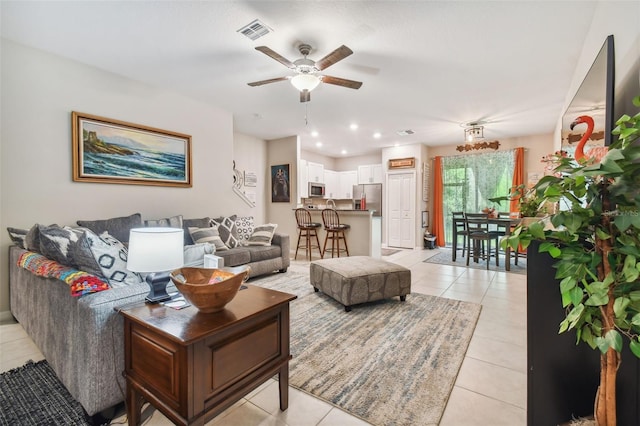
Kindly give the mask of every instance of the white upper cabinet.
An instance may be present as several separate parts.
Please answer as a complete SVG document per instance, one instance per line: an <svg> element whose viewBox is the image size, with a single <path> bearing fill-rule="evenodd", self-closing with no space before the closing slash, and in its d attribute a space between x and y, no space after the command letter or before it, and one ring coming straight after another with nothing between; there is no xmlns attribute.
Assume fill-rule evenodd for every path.
<svg viewBox="0 0 640 426"><path fill-rule="evenodd" d="M308 162L308 182L320 183L324 183L324 165L318 163Z"/></svg>
<svg viewBox="0 0 640 426"><path fill-rule="evenodd" d="M373 164L371 165L363 165L358 167L358 184L381 183L383 182L382 164Z"/></svg>
<svg viewBox="0 0 640 426"><path fill-rule="evenodd" d="M339 189L338 172L329 170L324 170L325 197L326 198L341 198L339 195Z"/></svg>
<svg viewBox="0 0 640 426"><path fill-rule="evenodd" d="M358 172L355 170L351 171L347 171L339 172L339 195L335 198L348 199L353 199L353 186L358 183Z"/></svg>
<svg viewBox="0 0 640 426"><path fill-rule="evenodd" d="M299 198L308 198L308 164L306 160L301 160L298 164L298 194Z"/></svg>

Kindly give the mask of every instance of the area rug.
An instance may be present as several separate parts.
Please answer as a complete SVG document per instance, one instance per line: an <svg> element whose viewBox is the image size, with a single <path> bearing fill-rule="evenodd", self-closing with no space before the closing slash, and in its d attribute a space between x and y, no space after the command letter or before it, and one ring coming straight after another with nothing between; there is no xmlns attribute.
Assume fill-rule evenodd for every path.
<svg viewBox="0 0 640 426"><path fill-rule="evenodd" d="M290 292L300 296L291 305L291 344L290 385L326 401L374 425L438 425L464 357L481 309L481 305L420 294L409 294L405 303L395 299L355 306L351 312L345 312L343 306L321 293L314 293L306 275L294 273L290 278L270 279L250 283Z"/></svg>
<svg viewBox="0 0 640 426"><path fill-rule="evenodd" d="M381 255L384 256L388 256L392 255L401 251L402 250L396 249L381 248Z"/></svg>
<svg viewBox="0 0 640 426"><path fill-rule="evenodd" d="M30 361L23 366L0 374L0 425L14 426L19 425L31 426L36 425L90 425L82 407L69 393L57 378L54 372L46 361L40 361L36 363Z"/></svg>
<svg viewBox="0 0 640 426"><path fill-rule="evenodd" d="M450 249L442 249L441 247L435 255L423 261L423 262L463 267L467 267L466 262L466 257L458 255L455 262L452 261L452 254ZM511 257L510 271L506 271L504 263L504 256L500 255L500 266L495 266L495 258L492 258L489 267L489 271L496 271L507 272L517 274L526 274L526 258L520 257L518 260L518 265L514 264L513 253ZM470 260L468 268L487 270L485 261L479 259L477 263Z"/></svg>

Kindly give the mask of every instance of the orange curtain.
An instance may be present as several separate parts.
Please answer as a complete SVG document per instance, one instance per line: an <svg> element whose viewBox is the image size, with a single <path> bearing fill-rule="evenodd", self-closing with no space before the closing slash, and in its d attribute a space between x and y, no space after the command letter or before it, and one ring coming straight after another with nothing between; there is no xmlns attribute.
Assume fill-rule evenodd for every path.
<svg viewBox="0 0 640 426"><path fill-rule="evenodd" d="M515 161L512 186L515 187L519 185L524 184L524 148L520 147L515 149ZM519 199L515 199L510 201L510 211L515 212L519 211Z"/></svg>
<svg viewBox="0 0 640 426"><path fill-rule="evenodd" d="M437 246L444 247L445 245L444 219L443 204L443 190L442 167L442 157L436 156L434 162L434 196L433 200L434 216L434 232L436 236L436 242Z"/></svg>

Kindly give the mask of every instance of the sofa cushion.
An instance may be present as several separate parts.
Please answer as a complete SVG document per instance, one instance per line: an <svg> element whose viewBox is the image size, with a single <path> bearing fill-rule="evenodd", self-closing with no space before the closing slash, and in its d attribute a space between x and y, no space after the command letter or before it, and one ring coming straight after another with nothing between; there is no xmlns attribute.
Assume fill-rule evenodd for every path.
<svg viewBox="0 0 640 426"><path fill-rule="evenodd" d="M191 237L195 244L204 243L209 243L215 246L215 252L220 251L228 250L228 247L224 243L220 237L217 227L207 227L203 228L189 227L188 231Z"/></svg>
<svg viewBox="0 0 640 426"><path fill-rule="evenodd" d="M86 236L94 257L101 269L103 275L108 281L112 288L123 287L123 286L132 285L142 282L140 275L126 269L128 252L126 246L107 232L104 232L98 236L94 233L87 233Z"/></svg>
<svg viewBox="0 0 640 426"><path fill-rule="evenodd" d="M95 257L91 247L92 241L98 239L97 235L87 228L76 228L82 231L82 235L78 242L71 247L72 253L71 254L74 266L78 269L99 277L104 281L107 282L109 281L104 277L102 269ZM89 234L92 238L88 238Z"/></svg>
<svg viewBox="0 0 640 426"><path fill-rule="evenodd" d="M241 245L238 236L238 229L236 225L237 216L233 214L232 216L215 218L211 222L211 226L217 226L219 230L221 239L225 244L229 248L233 248L237 247Z"/></svg>
<svg viewBox="0 0 640 426"><path fill-rule="evenodd" d="M164 218L155 220L145 220L144 223L145 227L167 227L178 228L183 229L183 219L182 215L177 215L168 218Z"/></svg>
<svg viewBox="0 0 640 426"><path fill-rule="evenodd" d="M25 239L28 232L28 230L15 228L11 227L7 227L7 230L9 234L11 241L15 244L21 248L25 249Z"/></svg>
<svg viewBox="0 0 640 426"><path fill-rule="evenodd" d="M281 247L277 245L271 245L267 246L248 246L243 248L249 252L250 262L257 262L277 258L281 256Z"/></svg>
<svg viewBox="0 0 640 426"><path fill-rule="evenodd" d="M36 223L29 229L25 237L24 248L30 251L40 253L40 232L39 230L41 225ZM49 226L58 226L53 224Z"/></svg>
<svg viewBox="0 0 640 426"><path fill-rule="evenodd" d="M77 223L79 226L89 228L96 234L100 235L107 231L111 236L124 243L129 242L129 232L131 228L143 227L143 224L140 213L136 213L129 216L112 218L103 220L95 220L91 221L83 220L78 220Z"/></svg>
<svg viewBox="0 0 640 426"><path fill-rule="evenodd" d="M202 228L210 227L211 218L207 217L202 218L184 219L183 218L184 239L184 245L193 245L194 242L190 234L188 229L189 227Z"/></svg>
<svg viewBox="0 0 640 426"><path fill-rule="evenodd" d="M278 224L266 224L255 227L253 232L248 241L247 240L247 245L252 246L270 246L274 234Z"/></svg>
<svg viewBox="0 0 640 426"><path fill-rule="evenodd" d="M222 257L224 260L224 267L230 267L243 265L249 263L251 259L250 251L245 247L236 247L238 248L229 249L219 252L215 252L216 256Z"/></svg>

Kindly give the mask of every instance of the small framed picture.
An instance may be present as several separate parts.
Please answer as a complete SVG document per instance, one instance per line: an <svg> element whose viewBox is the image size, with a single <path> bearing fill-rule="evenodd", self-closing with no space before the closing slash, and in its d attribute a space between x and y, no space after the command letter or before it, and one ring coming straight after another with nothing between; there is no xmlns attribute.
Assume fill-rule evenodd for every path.
<svg viewBox="0 0 640 426"><path fill-rule="evenodd" d="M284 165L277 165L271 166L271 174L272 202L290 202L290 185L289 164Z"/></svg>
<svg viewBox="0 0 640 426"><path fill-rule="evenodd" d="M428 220L429 218L428 211L422 211L422 228L427 228L428 226Z"/></svg>

